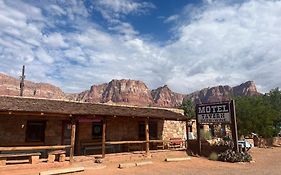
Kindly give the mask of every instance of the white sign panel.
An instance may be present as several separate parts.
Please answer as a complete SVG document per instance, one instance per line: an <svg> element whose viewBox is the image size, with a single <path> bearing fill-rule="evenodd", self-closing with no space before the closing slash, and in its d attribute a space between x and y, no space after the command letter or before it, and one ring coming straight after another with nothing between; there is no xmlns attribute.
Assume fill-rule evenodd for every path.
<svg viewBox="0 0 281 175"><path fill-rule="evenodd" d="M202 124L203 123L231 123L231 114L230 107L229 103L223 103L219 104L208 104L198 105L196 109L198 119L198 123Z"/></svg>

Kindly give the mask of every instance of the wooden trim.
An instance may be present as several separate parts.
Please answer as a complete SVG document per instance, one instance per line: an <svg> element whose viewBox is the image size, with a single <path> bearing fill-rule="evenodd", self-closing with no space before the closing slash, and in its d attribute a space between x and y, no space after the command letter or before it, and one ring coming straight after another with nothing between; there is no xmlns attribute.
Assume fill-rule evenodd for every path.
<svg viewBox="0 0 281 175"><path fill-rule="evenodd" d="M64 149L69 148L72 146L70 145L57 145L55 146L27 146L11 147L0 147L0 151L22 151L37 150L44 150L59 149Z"/></svg>
<svg viewBox="0 0 281 175"><path fill-rule="evenodd" d="M149 154L149 124L148 117L145 121L145 127L146 141L146 154Z"/></svg>
<svg viewBox="0 0 281 175"><path fill-rule="evenodd" d="M189 127L188 122L190 121L186 120L186 150L188 147L189 133Z"/></svg>
<svg viewBox="0 0 281 175"><path fill-rule="evenodd" d="M106 145L105 147L106 141L106 119L104 116L103 120L103 124L102 127L103 125L102 130L102 157L104 158L105 157Z"/></svg>
<svg viewBox="0 0 281 175"><path fill-rule="evenodd" d="M71 136L71 141L70 156L70 162L72 163L74 160L74 155L75 143L75 139L76 125L75 121L72 121Z"/></svg>
<svg viewBox="0 0 281 175"><path fill-rule="evenodd" d="M30 119L32 120L27 120L25 123L26 127L25 128L25 142L28 143L45 143L46 132L47 124L47 120L34 120ZM41 134L44 134L40 137L42 137L41 139L43 140L35 141L34 141L27 137L29 136L28 129L31 129L29 128L31 124L32 123L39 123L43 124L42 129L43 129L43 133ZM34 132L33 130L32 132Z"/></svg>
<svg viewBox="0 0 281 175"><path fill-rule="evenodd" d="M96 118L104 116L112 118L114 118L114 115L95 114L78 114L60 113L41 112L21 111L0 111L0 115L13 116L34 116L42 118L60 117L64 119L68 119L71 117L81 117ZM179 121L185 121L186 119L181 116L178 118L174 118L156 117L154 116L149 118L157 120L162 120ZM134 118L137 119L143 119L147 117L143 116L138 116L134 115ZM118 117L131 117L133 116L123 115L116 115L118 119Z"/></svg>
<svg viewBox="0 0 281 175"><path fill-rule="evenodd" d="M16 147L31 146L42 146L46 145L42 142L25 142L19 143L20 142L16 143L3 143L5 144L0 143L0 147Z"/></svg>
<svg viewBox="0 0 281 175"><path fill-rule="evenodd" d="M112 145L123 144L137 144L146 143L146 141L109 141L104 143Z"/></svg>
<svg viewBox="0 0 281 175"><path fill-rule="evenodd" d="M171 142L168 140L150 140L149 143L163 143L161 142L166 143Z"/></svg>
<svg viewBox="0 0 281 175"><path fill-rule="evenodd" d="M49 117L62 117L69 118L69 114L52 113L38 112L21 111L20 111L0 111L1 116L3 113L3 115L12 116L41 116L42 118Z"/></svg>
<svg viewBox="0 0 281 175"><path fill-rule="evenodd" d="M201 135L200 130L200 125L202 124L199 124L198 119L198 113L197 108L198 110L198 105L197 103L195 110L196 108L196 122L197 136L198 151L198 155L201 156L201 146L202 148L201 143L201 137L200 139Z"/></svg>
<svg viewBox="0 0 281 175"><path fill-rule="evenodd" d="M231 129L232 137L234 144L234 148L233 148L235 152L239 152L238 141L238 137L237 124L236 117L235 102L234 100L231 100L230 104L231 116Z"/></svg>

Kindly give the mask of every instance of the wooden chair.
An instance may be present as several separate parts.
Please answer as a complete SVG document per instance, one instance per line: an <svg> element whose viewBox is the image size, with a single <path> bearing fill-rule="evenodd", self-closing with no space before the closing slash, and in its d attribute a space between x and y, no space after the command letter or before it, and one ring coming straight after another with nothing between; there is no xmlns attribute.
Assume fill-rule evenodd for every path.
<svg viewBox="0 0 281 175"><path fill-rule="evenodd" d="M184 141L180 138L170 138L170 140L168 144L168 148L182 148L183 146Z"/></svg>

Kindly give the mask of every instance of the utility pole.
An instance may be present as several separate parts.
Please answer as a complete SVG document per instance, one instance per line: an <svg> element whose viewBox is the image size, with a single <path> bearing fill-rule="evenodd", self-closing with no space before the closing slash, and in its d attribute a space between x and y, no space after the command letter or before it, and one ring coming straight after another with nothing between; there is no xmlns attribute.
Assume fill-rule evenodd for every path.
<svg viewBox="0 0 281 175"><path fill-rule="evenodd" d="M21 79L20 84L20 96L23 96L24 85L25 73L25 65L23 65L22 71L22 75L20 77L20 81Z"/></svg>

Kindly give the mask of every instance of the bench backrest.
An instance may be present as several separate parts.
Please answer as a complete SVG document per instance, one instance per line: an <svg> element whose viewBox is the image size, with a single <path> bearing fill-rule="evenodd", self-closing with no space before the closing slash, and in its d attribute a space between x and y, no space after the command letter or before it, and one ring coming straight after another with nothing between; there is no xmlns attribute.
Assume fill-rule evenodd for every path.
<svg viewBox="0 0 281 175"><path fill-rule="evenodd" d="M5 158L20 157L24 157L35 156L39 156L42 154L40 153L31 153L23 154L25 153L21 153L19 154L0 154L0 158Z"/></svg>

